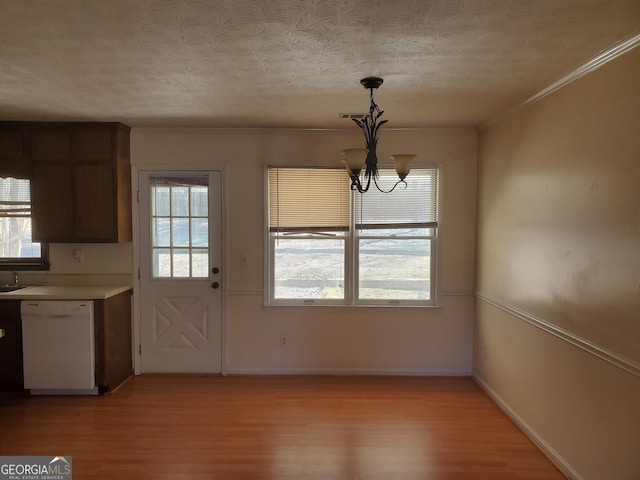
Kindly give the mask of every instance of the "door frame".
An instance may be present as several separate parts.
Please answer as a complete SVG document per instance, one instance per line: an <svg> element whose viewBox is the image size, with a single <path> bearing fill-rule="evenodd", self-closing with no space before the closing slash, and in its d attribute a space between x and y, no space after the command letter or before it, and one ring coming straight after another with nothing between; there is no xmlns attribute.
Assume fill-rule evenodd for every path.
<svg viewBox="0 0 640 480"><path fill-rule="evenodd" d="M133 226L132 233L132 247L133 267L132 276L133 294L132 311L133 323L132 348L134 363L134 375L141 375L141 357L140 353L141 337L141 309L140 294L141 290L139 270L140 266L140 231L143 227L140 222L141 217L138 190L141 172L152 172L156 171L169 172L220 172L221 190L220 194L221 208L221 279L223 287L221 294L221 375L227 376L227 306L226 295L228 282L227 265L227 212L226 166L213 162L208 168L202 165L183 165L177 166L156 164L144 165L132 165L132 222Z"/></svg>

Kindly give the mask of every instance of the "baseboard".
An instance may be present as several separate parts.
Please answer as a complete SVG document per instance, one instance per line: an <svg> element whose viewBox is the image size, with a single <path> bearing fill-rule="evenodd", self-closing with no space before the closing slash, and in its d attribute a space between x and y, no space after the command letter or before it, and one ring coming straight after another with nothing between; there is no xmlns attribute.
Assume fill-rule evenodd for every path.
<svg viewBox="0 0 640 480"><path fill-rule="evenodd" d="M31 396L48 395L53 396L60 395L58 396L81 395L99 395L99 390L97 386L93 388L79 389L30 389L29 391Z"/></svg>
<svg viewBox="0 0 640 480"><path fill-rule="evenodd" d="M584 480L584 478L567 462L515 412L497 393L475 373L471 375L473 380L483 392L493 400L503 413L509 417L516 425L560 470L570 480Z"/></svg>
<svg viewBox="0 0 640 480"><path fill-rule="evenodd" d="M247 369L227 368L227 375L336 375L389 376L441 376L464 377L470 377L472 372L468 370L457 370L409 369L340 369L307 369L303 368L273 369Z"/></svg>

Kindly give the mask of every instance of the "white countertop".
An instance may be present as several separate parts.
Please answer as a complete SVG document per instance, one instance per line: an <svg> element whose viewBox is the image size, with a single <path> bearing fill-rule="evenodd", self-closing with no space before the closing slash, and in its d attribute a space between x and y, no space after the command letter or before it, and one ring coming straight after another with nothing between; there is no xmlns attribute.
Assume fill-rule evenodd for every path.
<svg viewBox="0 0 640 480"><path fill-rule="evenodd" d="M44 285L42 286L30 286L10 292L4 292L0 293L0 300L5 299L34 300L82 300L105 299L127 291L131 289L132 285L101 285L79 286Z"/></svg>

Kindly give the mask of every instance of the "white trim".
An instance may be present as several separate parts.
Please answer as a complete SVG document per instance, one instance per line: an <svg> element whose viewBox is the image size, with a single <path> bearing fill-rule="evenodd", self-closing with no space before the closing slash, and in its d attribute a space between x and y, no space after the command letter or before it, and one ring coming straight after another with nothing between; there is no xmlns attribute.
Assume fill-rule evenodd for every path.
<svg viewBox="0 0 640 480"><path fill-rule="evenodd" d="M472 373L470 370L449 370L427 369L324 369L307 368L263 369L240 369L229 368L228 375L327 375L346 376L350 375L359 376L416 376L471 377Z"/></svg>
<svg viewBox="0 0 640 480"><path fill-rule="evenodd" d="M501 120L530 105L544 98L565 86L596 70L611 61L628 52L640 44L640 32L624 40L601 52L574 70L532 96L515 107L499 114L497 116L479 124L477 130L481 131L497 123Z"/></svg>
<svg viewBox="0 0 640 480"><path fill-rule="evenodd" d="M523 433L552 461L569 480L584 480L582 476L567 462L563 459L561 455L557 452L520 417L487 383L474 373L471 378L485 394L494 401L503 413L510 418Z"/></svg>
<svg viewBox="0 0 640 480"><path fill-rule="evenodd" d="M220 300L221 300L221 370L220 375L227 376L228 344L228 335L229 329L227 324L228 314L227 316L228 304L225 292L230 278L228 271L231 262L227 260L227 255L230 250L228 243L229 236L227 233L229 230L227 223L229 216L227 215L228 197L226 185L227 185L227 163L223 162L220 166L210 166L210 170L220 172L220 199L221 203L220 208L220 239L221 243L220 262L222 288Z"/></svg>
<svg viewBox="0 0 640 480"><path fill-rule="evenodd" d="M272 243L269 237L269 211L270 207L268 198L270 194L268 173L270 165L264 164L262 173L263 183L262 181L263 188L261 197L263 208L263 227L262 231L263 253L263 288L262 292L263 298L263 305L267 305L270 303L272 283L271 280L272 272L270 266L272 257L274 253L272 250Z"/></svg>
<svg viewBox="0 0 640 480"><path fill-rule="evenodd" d="M218 128L214 127L132 127L131 134L137 134L144 135L149 134L153 135L162 134L191 134L211 135L216 134L231 135L235 134L240 135L254 134L259 135L340 135L351 134L361 139L363 133L354 125L345 125L345 128L318 128L314 129L308 128L272 128L240 127L232 128L222 127ZM476 132L473 126L465 126L463 127L426 127L404 128L389 128L385 127L380 134L389 135L404 135L414 133L431 133L436 132L440 135L450 134L458 135L462 132Z"/></svg>
<svg viewBox="0 0 640 480"><path fill-rule="evenodd" d="M138 202L139 168L133 164L131 168L132 220L132 257L133 265L131 279L133 293L132 312L132 350L134 365L134 375L141 375L141 358L140 354L141 336L141 319L140 310L141 306L139 297L140 287L140 279L138 278L139 264L139 246L140 242L139 235L139 200Z"/></svg>
<svg viewBox="0 0 640 480"><path fill-rule="evenodd" d="M568 84L597 69L603 66L610 61L624 54L640 44L640 33L619 43L600 53L572 72L566 75L546 88L526 100L521 106L525 106L538 101L563 87Z"/></svg>
<svg viewBox="0 0 640 480"><path fill-rule="evenodd" d="M537 317L531 314L512 306L493 299L477 291L475 297L511 315L545 331L591 354L596 356L621 369L637 377L640 377L640 366L628 359L624 358L572 333L557 326L546 320Z"/></svg>

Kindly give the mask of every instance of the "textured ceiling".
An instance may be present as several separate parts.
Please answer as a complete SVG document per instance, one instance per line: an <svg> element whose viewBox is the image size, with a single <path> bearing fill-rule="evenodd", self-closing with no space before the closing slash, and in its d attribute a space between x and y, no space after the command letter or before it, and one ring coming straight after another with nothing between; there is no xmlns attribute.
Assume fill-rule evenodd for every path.
<svg viewBox="0 0 640 480"><path fill-rule="evenodd" d="M376 101L385 112L389 127L475 126L524 101L602 51L640 31L640 0L172 0L0 0L0 120L75 120L120 121L139 126L352 128L352 122L338 119L339 112L360 113L368 110L368 93L358 84L361 77L372 75L384 76L385 83L376 93Z"/></svg>

